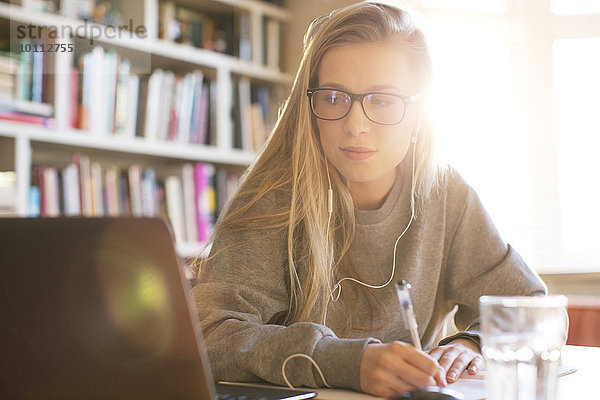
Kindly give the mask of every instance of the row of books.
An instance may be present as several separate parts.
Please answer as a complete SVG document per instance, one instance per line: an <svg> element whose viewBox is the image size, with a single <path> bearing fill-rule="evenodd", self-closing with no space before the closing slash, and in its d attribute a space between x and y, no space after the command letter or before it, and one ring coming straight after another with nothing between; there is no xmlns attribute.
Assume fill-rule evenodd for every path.
<svg viewBox="0 0 600 400"><path fill-rule="evenodd" d="M186 143L209 144L216 144L216 82L205 79L202 71L198 70L182 75L160 69L156 69L150 76L146 86L145 82L139 97L145 100L145 106L139 109L138 115L141 125L137 135L153 140L172 140Z"/></svg>
<svg viewBox="0 0 600 400"><path fill-rule="evenodd" d="M176 43L181 43L196 47L228 54L247 61L252 61L252 16L248 11L236 10L229 14L222 14L202 12L178 5L173 0L161 0L159 4L159 39ZM280 22L275 19L265 17L263 21L262 40L263 46L262 63L270 68L280 69Z"/></svg>
<svg viewBox="0 0 600 400"><path fill-rule="evenodd" d="M25 122L49 126L53 124L53 107L46 103L50 98L53 90L49 72L52 55L39 51L34 51L37 44L28 41L24 41L19 45L23 46L27 45L30 51L12 52L8 50L0 51L0 120L5 120Z"/></svg>
<svg viewBox="0 0 600 400"><path fill-rule="evenodd" d="M100 0L60 0L60 13L65 16L72 18L84 20L84 19L91 20L98 23L117 26L121 24L123 20L120 8L120 1ZM55 12L58 7L47 4L44 11ZM50 1L45 1L45 3L53 3Z"/></svg>
<svg viewBox="0 0 600 400"><path fill-rule="evenodd" d="M241 77L233 83L233 115L234 139L233 143L234 147L254 152L258 152L275 125L278 116L279 108L283 101L285 93L283 88L277 85L271 86L254 84L246 77Z"/></svg>
<svg viewBox="0 0 600 400"><path fill-rule="evenodd" d="M70 82L71 86L70 103L70 125L74 128L90 130L94 134L101 135L109 133L119 135L127 135L134 136L136 129L138 100L139 76L130 73L132 63L126 58L122 57L113 50L105 50L99 46L95 46L91 52L83 54L79 57L78 66L71 69Z"/></svg>
<svg viewBox="0 0 600 400"><path fill-rule="evenodd" d="M202 71L198 70L182 75L156 68L150 76L133 74L130 60L120 56L115 50L106 50L97 45L91 52L82 55L79 59L79 67L71 69L71 80L70 123L73 128L88 130L97 135L113 135L125 137L142 137L152 140L170 140L185 143L214 144L216 134L214 112L216 108L215 82L205 79Z"/></svg>
<svg viewBox="0 0 600 400"><path fill-rule="evenodd" d="M168 0L161 0L159 4L159 38L166 41L185 44L196 47L232 55L234 54L233 38L234 24L231 16L200 12L189 8L177 5L174 1Z"/></svg>
<svg viewBox="0 0 600 400"><path fill-rule="evenodd" d="M81 154L75 154L70 162L61 168L44 165L35 165L32 170L32 179L29 195L29 216L87 216L91 217L112 216L161 217L170 221L177 242L203 242L208 239L216 218L236 188L239 175L226 169L215 169L214 165L203 163L187 163L168 172L164 178L158 176L153 168L134 164L126 168L119 168L114 165L104 165Z"/></svg>

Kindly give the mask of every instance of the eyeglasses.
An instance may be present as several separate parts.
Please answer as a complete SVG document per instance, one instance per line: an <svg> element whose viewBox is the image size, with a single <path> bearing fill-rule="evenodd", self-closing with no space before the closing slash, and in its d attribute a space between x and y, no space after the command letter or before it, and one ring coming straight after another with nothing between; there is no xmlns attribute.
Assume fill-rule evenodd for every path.
<svg viewBox="0 0 600 400"><path fill-rule="evenodd" d="M409 97L389 93L377 92L358 94L350 93L342 90L323 88L307 89L307 95L310 101L311 111L317 118L330 121L342 119L348 114L354 101L359 101L366 116L372 122L383 125L392 125L399 124L404 118L408 104L413 103L420 97L420 92L414 95Z"/></svg>

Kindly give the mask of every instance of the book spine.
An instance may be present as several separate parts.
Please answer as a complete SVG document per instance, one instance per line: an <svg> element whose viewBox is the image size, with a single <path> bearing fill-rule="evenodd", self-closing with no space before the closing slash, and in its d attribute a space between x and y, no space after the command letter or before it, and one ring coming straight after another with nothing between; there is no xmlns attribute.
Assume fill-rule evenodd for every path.
<svg viewBox="0 0 600 400"><path fill-rule="evenodd" d="M97 135L104 135L107 130L106 120L105 81L105 53L102 47L96 46L92 52L90 60L90 71L89 82L90 86L88 116L89 114L89 125L90 133Z"/></svg>
<svg viewBox="0 0 600 400"><path fill-rule="evenodd" d="M78 126L78 103L79 89L79 70L73 66L70 71L70 90L69 97L70 95L69 104L69 126L75 130Z"/></svg>
<svg viewBox="0 0 600 400"><path fill-rule="evenodd" d="M20 65L18 78L17 93L17 100L30 101L31 99L31 82L32 74L31 76L32 53L26 51L21 53L20 61ZM29 41L22 41L23 45L33 44Z"/></svg>
<svg viewBox="0 0 600 400"><path fill-rule="evenodd" d="M165 187L167 206L168 216L172 227L176 242L181 243L185 242L184 216L181 179L176 176L168 176L165 181Z"/></svg>
<svg viewBox="0 0 600 400"><path fill-rule="evenodd" d="M130 75L128 81L128 89L126 119L126 126L124 132L124 136L131 138L135 137L137 126L137 120L138 116L137 113L138 108L139 86L139 77L136 75Z"/></svg>
<svg viewBox="0 0 600 400"><path fill-rule="evenodd" d="M156 175L154 169L150 168L144 168L142 172L142 197L143 215L146 217L153 217L158 215L158 207L156 195L157 187L156 179Z"/></svg>
<svg viewBox="0 0 600 400"><path fill-rule="evenodd" d="M130 92L129 94L130 87L129 83L130 73L130 61L124 57L119 63L118 68L118 76L116 92L115 113L115 128L114 130L116 135L123 136L126 134L127 128L128 107Z"/></svg>
<svg viewBox="0 0 600 400"><path fill-rule="evenodd" d="M186 239L189 242L198 242L198 232L196 216L195 184L194 177L194 168L192 164L188 163L183 166L182 171L183 197L183 204L185 217Z"/></svg>
<svg viewBox="0 0 600 400"><path fill-rule="evenodd" d="M28 217L39 217L41 214L41 197L40 188L37 186L30 186L29 190L29 194Z"/></svg>
<svg viewBox="0 0 600 400"><path fill-rule="evenodd" d="M104 216L105 209L104 204L104 199L102 169L101 165L97 162L91 162L91 175L92 197L92 204L93 216L98 217Z"/></svg>
<svg viewBox="0 0 600 400"><path fill-rule="evenodd" d="M50 167L43 168L43 179L44 201L44 216L55 217L60 215L59 201L58 173L56 168Z"/></svg>
<svg viewBox="0 0 600 400"><path fill-rule="evenodd" d="M204 218L202 210L203 208L203 194L206 189L206 182L204 168L204 163L196 163L194 167L195 191L196 189L195 198L196 209L197 239L201 242L205 242L207 239L207 229L206 222Z"/></svg>
<svg viewBox="0 0 600 400"><path fill-rule="evenodd" d="M32 65L31 92L31 101L40 103L42 102L43 88L43 77L44 73L43 69L44 63L44 52L40 51L34 51L32 57L33 60ZM39 44L43 45L43 42Z"/></svg>
<svg viewBox="0 0 600 400"><path fill-rule="evenodd" d="M63 190L65 202L64 213L67 216L74 216L81 215L80 191L79 174L78 166L74 163L70 163L63 171Z"/></svg>
<svg viewBox="0 0 600 400"><path fill-rule="evenodd" d="M132 216L139 217L143 216L142 194L141 181L141 168L138 164L134 164L129 167L128 175L130 189L130 193Z"/></svg>
<svg viewBox="0 0 600 400"><path fill-rule="evenodd" d="M108 216L115 217L121 215L120 208L119 196L118 179L118 172L116 167L112 166L107 168L105 174L104 179L105 185L105 189L106 197L105 195L106 213Z"/></svg>

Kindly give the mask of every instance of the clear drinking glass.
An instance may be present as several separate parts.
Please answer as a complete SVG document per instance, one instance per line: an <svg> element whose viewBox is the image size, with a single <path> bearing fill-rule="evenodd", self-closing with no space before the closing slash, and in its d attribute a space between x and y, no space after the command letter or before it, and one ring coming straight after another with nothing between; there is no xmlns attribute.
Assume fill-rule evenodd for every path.
<svg viewBox="0 0 600 400"><path fill-rule="evenodd" d="M566 310L567 300L565 296L539 296L519 297L481 296L480 306L482 333L482 350L486 363L486 400L554 400L556 391L557 369L560 359L561 349L566 341L568 322Z"/></svg>

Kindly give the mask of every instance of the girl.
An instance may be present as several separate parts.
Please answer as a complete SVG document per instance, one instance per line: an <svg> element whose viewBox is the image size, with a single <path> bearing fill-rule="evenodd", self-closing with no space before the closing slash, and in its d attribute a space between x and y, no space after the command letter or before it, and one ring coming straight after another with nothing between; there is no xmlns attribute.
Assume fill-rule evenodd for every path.
<svg viewBox="0 0 600 400"><path fill-rule="evenodd" d="M473 374L485 367L480 353L478 329L478 298L483 294L529 295L546 293L544 284L511 247L503 242L475 193L454 169L433 163L433 133L427 110L431 65L425 38L404 10L377 2L363 2L335 11L314 21L306 34L303 59L275 129L215 228L210 258L199 267L199 283L193 291L216 380L271 382L275 384L344 387L385 397L426 385L445 385L456 380L464 369ZM404 279L411 283L419 336L426 353L407 344L411 337L403 322L394 283ZM454 320L459 333L445 338L444 322L456 305Z"/></svg>

